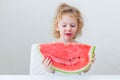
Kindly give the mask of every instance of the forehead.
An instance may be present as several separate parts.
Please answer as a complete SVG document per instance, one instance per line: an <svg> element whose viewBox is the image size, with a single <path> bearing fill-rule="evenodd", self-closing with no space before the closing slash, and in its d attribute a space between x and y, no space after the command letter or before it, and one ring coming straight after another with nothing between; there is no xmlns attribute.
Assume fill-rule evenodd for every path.
<svg viewBox="0 0 120 80"><path fill-rule="evenodd" d="M61 20L63 17L64 16L66 16L77 19L77 16L75 14L71 13L62 13L60 16Z"/></svg>
<svg viewBox="0 0 120 80"><path fill-rule="evenodd" d="M77 23L77 18L75 16L67 14L63 15L62 14L60 21L60 22L73 23Z"/></svg>

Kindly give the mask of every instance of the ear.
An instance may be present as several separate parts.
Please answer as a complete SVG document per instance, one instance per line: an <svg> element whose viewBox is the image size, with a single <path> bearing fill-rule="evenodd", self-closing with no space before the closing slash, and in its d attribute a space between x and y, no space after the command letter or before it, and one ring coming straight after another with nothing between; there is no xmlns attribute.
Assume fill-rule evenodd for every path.
<svg viewBox="0 0 120 80"><path fill-rule="evenodd" d="M57 32L58 30L59 32L59 27L58 26L55 27Z"/></svg>

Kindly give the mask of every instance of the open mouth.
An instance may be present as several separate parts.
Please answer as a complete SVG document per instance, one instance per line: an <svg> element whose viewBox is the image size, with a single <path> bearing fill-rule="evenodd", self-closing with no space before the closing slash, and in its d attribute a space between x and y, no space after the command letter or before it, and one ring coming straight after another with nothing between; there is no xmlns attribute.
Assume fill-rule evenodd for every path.
<svg viewBox="0 0 120 80"><path fill-rule="evenodd" d="M69 36L73 35L70 33L65 33L65 35Z"/></svg>

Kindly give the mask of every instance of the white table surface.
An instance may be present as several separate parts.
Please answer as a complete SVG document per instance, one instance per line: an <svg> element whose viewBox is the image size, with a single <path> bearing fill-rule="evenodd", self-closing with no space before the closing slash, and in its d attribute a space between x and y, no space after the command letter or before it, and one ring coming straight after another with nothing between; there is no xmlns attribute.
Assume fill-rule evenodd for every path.
<svg viewBox="0 0 120 80"><path fill-rule="evenodd" d="M88 75L84 76L80 75L72 76L58 76L54 75L56 76L52 75L46 75L48 76L42 75L0 75L0 80L120 80L120 75Z"/></svg>

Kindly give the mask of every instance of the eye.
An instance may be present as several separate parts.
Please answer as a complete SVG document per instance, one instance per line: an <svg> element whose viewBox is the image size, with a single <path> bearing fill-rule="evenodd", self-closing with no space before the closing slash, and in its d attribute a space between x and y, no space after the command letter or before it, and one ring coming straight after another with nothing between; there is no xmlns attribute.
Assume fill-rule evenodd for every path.
<svg viewBox="0 0 120 80"><path fill-rule="evenodd" d="M76 27L76 25L72 24L71 23L71 27Z"/></svg>
<svg viewBox="0 0 120 80"><path fill-rule="evenodd" d="M66 27L66 25L62 25L62 27Z"/></svg>

